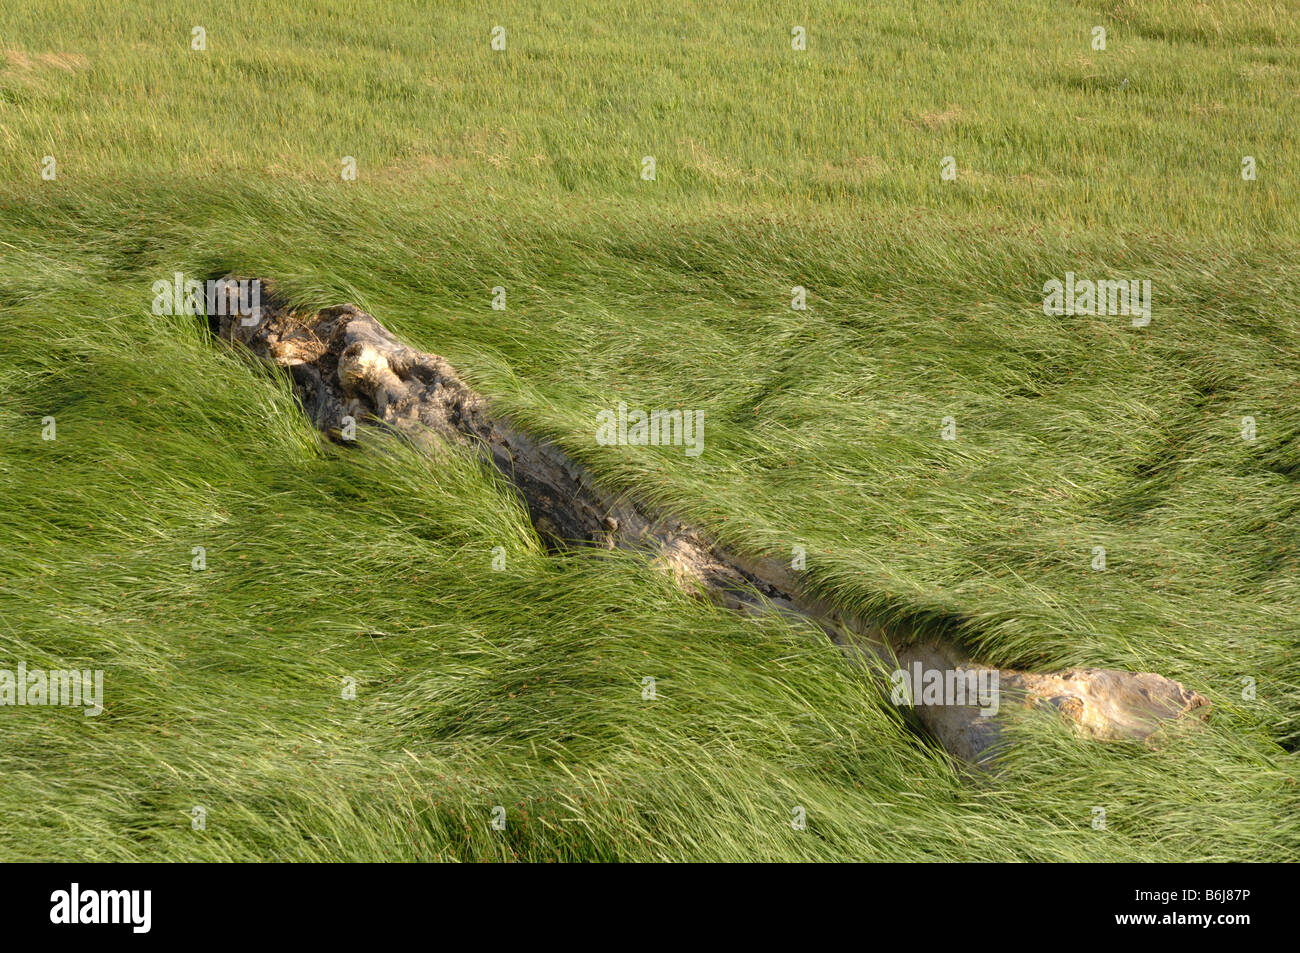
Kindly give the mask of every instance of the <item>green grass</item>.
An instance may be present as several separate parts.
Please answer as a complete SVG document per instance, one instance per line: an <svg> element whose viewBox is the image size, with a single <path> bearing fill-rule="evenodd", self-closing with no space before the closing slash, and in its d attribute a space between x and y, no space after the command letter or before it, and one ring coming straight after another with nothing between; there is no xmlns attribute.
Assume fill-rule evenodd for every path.
<svg viewBox="0 0 1300 953"><path fill-rule="evenodd" d="M103 668L107 711L97 719L63 708L0 708L0 859L532 859L1299 860L1300 352L1297 138L1300 14L1294 4L1010 3L969 11L934 2L674 13L635 5L515 5L486 15L406 5L303 3L265 23L223 5L14 3L0 13L0 515L0 665ZM1146 746L1089 743L1038 712L1015 718L1013 751L990 778L965 778L815 632L742 619L687 599L634 558L604 554L546 555L508 489L469 457L431 461L373 433L349 450L323 444L296 409L286 381L208 340L196 319L152 315L150 285L179 271L201 278L231 271L274 278L299 304L359 303L410 343L445 355L501 407L619 485L692 518L737 548L780 555L804 545L812 579L844 606L945 628L991 663L1047 670L1077 664L1162 672L1211 698L1213 717ZM618 403L705 410L705 452L596 446L594 414ZM1151 279L1153 321L1043 315L1042 283L1065 275ZM209 50L188 50L191 26L206 26ZM790 310L792 286L807 287L809 311ZM790 49L792 25L807 26L808 51ZM487 44L496 23L508 28L504 54ZM1107 51L1089 48L1092 26L1107 27ZM639 178L641 156L656 156L657 180ZM504 833L488 826L494 805L508 809ZM192 547L206 547L207 570L191 571Z"/></svg>

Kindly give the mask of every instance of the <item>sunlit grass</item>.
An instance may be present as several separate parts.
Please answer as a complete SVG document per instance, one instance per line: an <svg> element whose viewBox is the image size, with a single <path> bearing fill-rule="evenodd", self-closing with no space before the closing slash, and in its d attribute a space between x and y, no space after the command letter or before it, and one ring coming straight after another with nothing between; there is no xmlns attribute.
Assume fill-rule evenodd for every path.
<svg viewBox="0 0 1300 953"><path fill-rule="evenodd" d="M0 663L105 669L105 715L54 708L0 709L0 857L103 859L1296 859L1300 527L1295 107L1300 67L1294 12L1285 6L1021 3L968 11L933 2L880 9L830 3L778 17L761 5L686 15L641 6L430 13L418 6L307 4L265 23L224 6L10 4L0 19ZM1013 754L991 779L962 778L816 633L742 620L682 597L658 573L622 555L546 555L509 491L472 459L429 460L373 435L349 450L324 445L296 409L287 382L207 340L198 320L149 313L155 279L231 272L269 277L303 305L356 301L414 345L446 355L501 407L623 487L692 518L736 547L779 556L803 545L816 584L847 607L947 626L989 662L1045 669L1081 664L1163 672L1212 698L1212 720L1147 748L1083 743L1050 716L1019 718ZM706 453L596 446L595 413L618 403L704 410ZM1153 321L1043 315L1041 285L1066 273L1152 280ZM507 25L507 52L488 49L495 23ZM808 51L790 50L792 25L808 27ZM792 286L808 288L808 311L790 310ZM340 179L342 156L358 159L356 182ZM1089 48L1096 24L1108 27L1107 51ZM656 156L656 181L639 178L643 155ZM1257 158L1258 179L1241 179L1242 156ZM957 181L940 180L944 155L957 160ZM58 440L41 440L43 417L56 417ZM187 48L202 23L210 49Z"/></svg>

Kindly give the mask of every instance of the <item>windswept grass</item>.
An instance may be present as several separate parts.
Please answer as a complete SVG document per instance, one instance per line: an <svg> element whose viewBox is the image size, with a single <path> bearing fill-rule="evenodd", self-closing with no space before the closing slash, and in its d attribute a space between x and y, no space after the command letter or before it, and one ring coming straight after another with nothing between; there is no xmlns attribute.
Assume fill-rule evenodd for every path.
<svg viewBox="0 0 1300 953"><path fill-rule="evenodd" d="M490 16L398 5L310 3L263 23L226 5L16 3L0 17L0 667L103 668L107 711L96 719L65 708L0 708L0 857L7 859L673 859L1300 860L1298 611L1300 607L1300 382L1295 108L1300 67L1295 5L1007 3L972 11L927 2L880 10L829 2L778 14L761 5L703 12L519 5ZM430 460L373 433L349 450L324 445L296 409L286 381L208 340L199 319L150 313L154 280L230 272L270 277L301 304L358 303L414 345L446 355L501 407L623 487L690 517L738 548L781 555L803 545L814 580L844 605L947 628L992 663L1048 669L1079 664L1164 672L1212 698L1210 723L1172 731L1151 747L1087 743L1039 712L1016 718L1016 745L993 777L964 778L816 633L742 619L686 599L650 568L617 554L546 555L512 495L472 458ZM595 413L617 405L704 410L706 452L595 445ZM1153 322L1042 314L1042 283L1066 274L1151 280ZM206 26L209 50L188 50L191 26ZM809 50L790 50L791 25L807 26ZM507 26L507 51L487 47L494 24ZM341 156L358 158L357 181L339 179ZM790 310L793 286L808 289L808 311ZM639 178L641 156L656 156L657 180ZM940 180L943 156L956 157L957 181ZM1107 51L1088 47L1097 24L1108 29ZM42 156L56 157L57 179L40 179ZM1258 179L1241 179L1242 156L1256 157Z"/></svg>

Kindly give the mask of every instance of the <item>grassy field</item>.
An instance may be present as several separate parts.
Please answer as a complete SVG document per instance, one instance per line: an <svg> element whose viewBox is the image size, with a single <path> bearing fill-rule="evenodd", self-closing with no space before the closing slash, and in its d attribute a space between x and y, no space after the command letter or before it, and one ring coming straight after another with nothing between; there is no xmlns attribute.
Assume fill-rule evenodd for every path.
<svg viewBox="0 0 1300 953"><path fill-rule="evenodd" d="M1300 305L1300 5L1244 2L800 4L661 9L639 4L502 4L489 13L410 3L300 1L273 15L246 4L8 0L0 16L0 667L103 669L104 714L54 707L0 707L0 860L492 859L1300 860ZM370 432L352 449L325 444L296 408L287 380L210 341L200 318L153 314L153 282L229 272L273 278L299 304L358 303L413 345L444 355L499 407L640 498L669 506L740 549L781 555L803 546L815 584L846 607L943 628L991 663L1046 671L1075 664L1161 672L1212 699L1209 723L1170 730L1151 746L1083 741L1056 717L1028 711L1012 721L1016 743L994 773L971 779L908 728L897 710L818 633L694 603L633 557L545 551L504 484L468 456L434 461ZM704 410L706 451L596 445L595 414L618 405ZM1151 324L1116 316L1044 315L1043 283L1067 274L1152 282Z"/></svg>

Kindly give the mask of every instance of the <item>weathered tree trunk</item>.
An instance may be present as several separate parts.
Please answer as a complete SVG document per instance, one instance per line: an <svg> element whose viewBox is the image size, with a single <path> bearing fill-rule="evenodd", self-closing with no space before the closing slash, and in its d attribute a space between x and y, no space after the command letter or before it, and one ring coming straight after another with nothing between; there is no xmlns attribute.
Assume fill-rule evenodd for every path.
<svg viewBox="0 0 1300 953"><path fill-rule="evenodd" d="M773 560L747 560L726 552L689 525L603 490L591 472L549 443L532 438L494 414L441 357L406 348L370 315L348 304L298 315L269 296L255 317L220 316L210 319L215 333L290 371L303 409L321 430L338 440L348 421L378 423L431 450L449 444L477 447L517 489L539 533L551 545L591 544L640 552L670 571L684 590L749 615L780 614L814 623L847 652L887 680L890 672L920 670L952 676L995 675L999 708L1047 703L1071 718L1085 733L1103 740L1146 738L1164 721L1191 712L1208 713L1207 699L1158 674L1085 668L1052 675L978 668L955 646L844 614L805 587L796 572ZM992 757L1001 724L967 696L968 704L917 704L916 717L949 753L965 762L980 763Z"/></svg>

